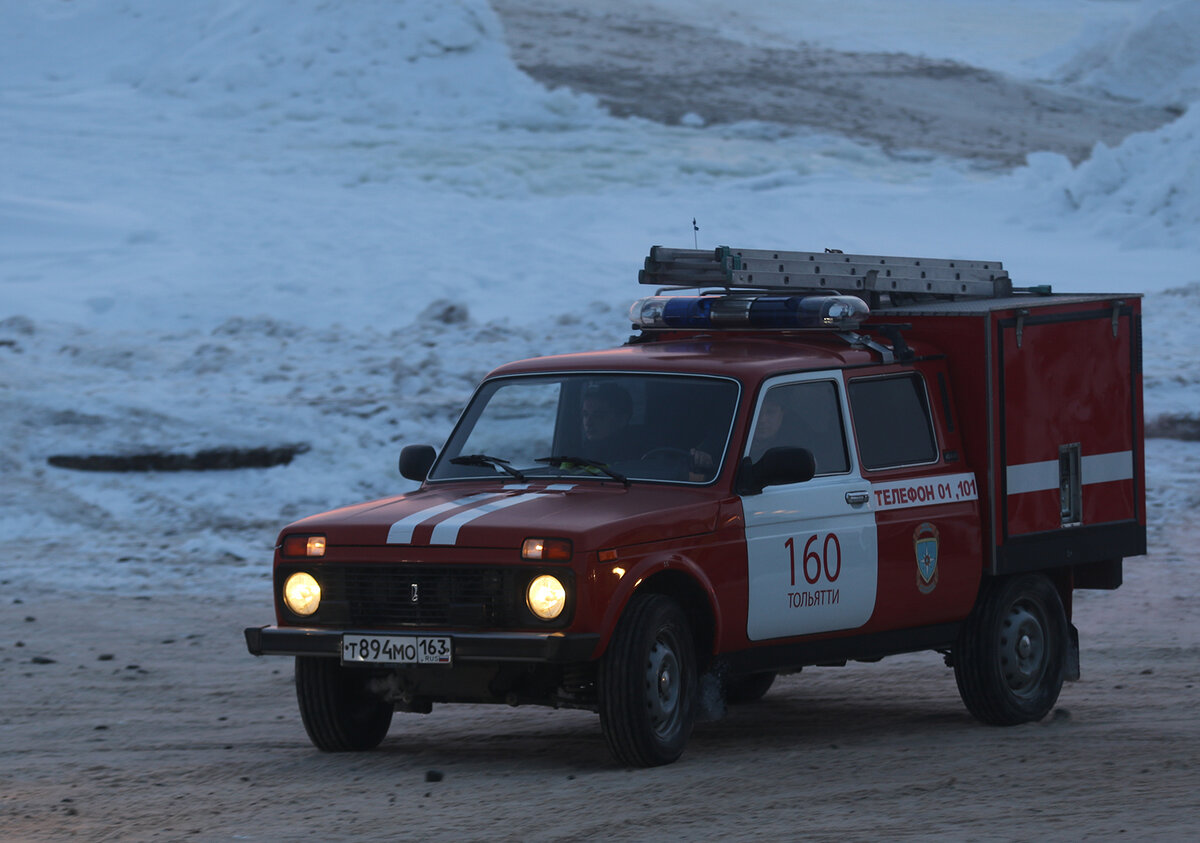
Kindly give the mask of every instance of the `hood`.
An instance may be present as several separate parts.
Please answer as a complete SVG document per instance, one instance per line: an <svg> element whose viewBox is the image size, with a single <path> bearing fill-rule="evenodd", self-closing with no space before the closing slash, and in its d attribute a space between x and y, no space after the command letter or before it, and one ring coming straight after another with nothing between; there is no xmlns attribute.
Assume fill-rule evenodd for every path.
<svg viewBox="0 0 1200 843"><path fill-rule="evenodd" d="M310 531L324 533L330 546L451 546L485 548L519 548L524 539L532 537L570 538L579 552L701 534L715 529L721 496L711 488L634 484L627 488L618 483L588 481L567 483L486 485L458 483L428 487L406 495L321 513L290 525L284 532Z"/></svg>

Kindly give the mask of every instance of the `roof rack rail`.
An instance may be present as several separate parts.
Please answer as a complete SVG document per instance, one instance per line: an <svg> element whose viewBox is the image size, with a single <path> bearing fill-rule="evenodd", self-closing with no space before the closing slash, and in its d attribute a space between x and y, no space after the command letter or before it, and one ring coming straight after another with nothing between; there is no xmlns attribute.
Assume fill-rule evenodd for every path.
<svg viewBox="0 0 1200 843"><path fill-rule="evenodd" d="M928 298L999 298L1013 295L1012 282L1000 261L941 259L846 254L836 251L802 252L738 249L722 246L712 250L681 249L653 245L638 282L663 287L723 287L727 289L804 292L853 292L877 306L881 295Z"/></svg>

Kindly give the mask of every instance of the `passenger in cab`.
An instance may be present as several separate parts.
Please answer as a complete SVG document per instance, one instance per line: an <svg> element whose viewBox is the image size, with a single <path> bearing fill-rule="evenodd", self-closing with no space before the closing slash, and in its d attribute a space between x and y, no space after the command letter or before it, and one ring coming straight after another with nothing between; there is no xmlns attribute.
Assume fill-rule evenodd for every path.
<svg viewBox="0 0 1200 843"><path fill-rule="evenodd" d="M796 444L788 434L785 424L785 410L777 388L768 392L761 408L750 452L751 459L757 462L770 448Z"/></svg>

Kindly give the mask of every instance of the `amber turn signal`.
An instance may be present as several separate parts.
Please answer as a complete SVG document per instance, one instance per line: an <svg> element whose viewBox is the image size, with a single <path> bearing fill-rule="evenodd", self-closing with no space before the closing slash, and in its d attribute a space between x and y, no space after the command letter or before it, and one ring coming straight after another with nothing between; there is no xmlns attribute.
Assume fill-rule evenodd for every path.
<svg viewBox="0 0 1200 843"><path fill-rule="evenodd" d="M531 538L524 540L522 548L522 558L529 560L556 561L570 561L572 554L572 541L565 539Z"/></svg>
<svg viewBox="0 0 1200 843"><path fill-rule="evenodd" d="M295 557L319 557L324 556L326 548L326 540L324 535L289 535L283 540L282 552L284 556Z"/></svg>

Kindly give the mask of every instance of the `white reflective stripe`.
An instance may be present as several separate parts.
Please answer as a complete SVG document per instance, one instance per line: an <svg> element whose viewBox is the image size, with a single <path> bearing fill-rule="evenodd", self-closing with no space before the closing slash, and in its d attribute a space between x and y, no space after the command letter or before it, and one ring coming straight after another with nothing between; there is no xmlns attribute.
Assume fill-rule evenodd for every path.
<svg viewBox="0 0 1200 843"><path fill-rule="evenodd" d="M568 491L576 487L574 484L555 484L547 486L547 491Z"/></svg>
<svg viewBox="0 0 1200 843"><path fill-rule="evenodd" d="M1132 451L1124 451L1083 457L1081 461L1081 481L1083 485L1133 479L1133 456Z"/></svg>
<svg viewBox="0 0 1200 843"><path fill-rule="evenodd" d="M1007 491L1010 495L1055 489L1059 488L1059 460L1049 460L1038 462L1007 466L1006 474Z"/></svg>
<svg viewBox="0 0 1200 843"><path fill-rule="evenodd" d="M459 529L469 522L493 512L541 497L541 493L534 492L493 501L456 514L437 524L434 528L430 541L430 545L452 545L456 543Z"/></svg>
<svg viewBox="0 0 1200 843"><path fill-rule="evenodd" d="M414 530L420 524L446 511L471 504L481 500L495 497L497 493L479 493L452 501L436 505L411 514L391 525L387 539L387 544L407 544L411 543Z"/></svg>
<svg viewBox="0 0 1200 843"><path fill-rule="evenodd" d="M973 500L978 498L975 475L971 473L954 474L925 477L871 484L875 512L879 511Z"/></svg>
<svg viewBox="0 0 1200 843"><path fill-rule="evenodd" d="M1007 491L1009 495L1043 491L1058 490L1060 482L1058 460L1042 461L1008 466L1006 471ZM1081 457L1081 484L1085 485L1133 479L1133 456L1132 451L1122 451Z"/></svg>

